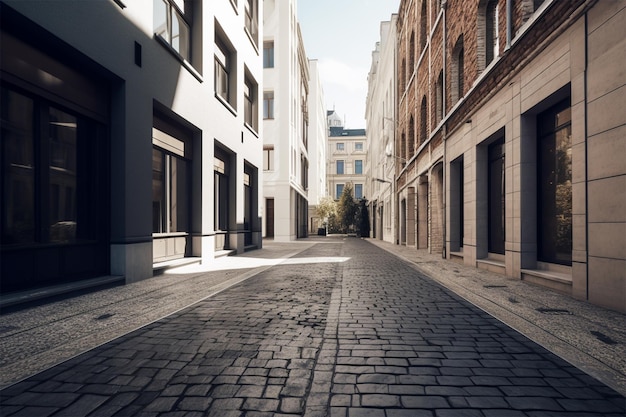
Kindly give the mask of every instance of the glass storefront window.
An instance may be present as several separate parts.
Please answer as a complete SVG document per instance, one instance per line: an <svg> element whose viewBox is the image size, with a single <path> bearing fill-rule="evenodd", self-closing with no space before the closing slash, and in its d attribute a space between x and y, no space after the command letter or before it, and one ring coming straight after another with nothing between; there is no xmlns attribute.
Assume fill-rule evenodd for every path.
<svg viewBox="0 0 626 417"><path fill-rule="evenodd" d="M77 118L58 109L49 108L49 148L50 152L49 175L49 242L63 242L72 241L76 238L77 216L76 204L77 186Z"/></svg>
<svg viewBox="0 0 626 417"><path fill-rule="evenodd" d="M189 231L189 195L188 162L182 158L167 153L159 148L153 147L152 177L153 233L183 233Z"/></svg>
<svg viewBox="0 0 626 417"><path fill-rule="evenodd" d="M488 229L488 250L490 253L505 254L505 166L504 139L501 139L489 145L488 150L489 165L488 166L488 197L489 201L488 210L488 216L489 220Z"/></svg>
<svg viewBox="0 0 626 417"><path fill-rule="evenodd" d="M34 103L32 99L2 87L1 125L2 183L2 199L3 203L2 224L2 244L18 244L31 243L35 241L35 174L34 149Z"/></svg>
<svg viewBox="0 0 626 417"><path fill-rule="evenodd" d="M571 109L568 99L539 115L538 120L538 187L539 193L538 216L538 259L542 261L567 265L572 265L572 180Z"/></svg>
<svg viewBox="0 0 626 417"><path fill-rule="evenodd" d="M2 222L2 245L65 244L97 240L100 187L100 175L106 155L99 154L101 128L96 122L52 105L44 99L26 95L7 87L2 87L2 199L3 203Z"/></svg>

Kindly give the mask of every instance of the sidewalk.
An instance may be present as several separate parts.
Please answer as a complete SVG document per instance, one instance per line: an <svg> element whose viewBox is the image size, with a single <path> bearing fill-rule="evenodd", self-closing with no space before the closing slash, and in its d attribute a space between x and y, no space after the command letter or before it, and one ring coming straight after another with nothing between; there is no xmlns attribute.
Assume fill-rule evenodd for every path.
<svg viewBox="0 0 626 417"><path fill-rule="evenodd" d="M241 255L215 259L210 265L199 265L177 268L162 275L134 283L98 291L6 314L0 315L0 390L21 380L187 307L250 278L312 246L313 242L304 241L281 243L266 240L262 249L247 252Z"/></svg>
<svg viewBox="0 0 626 417"><path fill-rule="evenodd" d="M484 270L466 266L442 258L440 254L431 254L426 251L373 239L366 239L371 243L411 263L420 271L488 313L617 391L626 395L626 315L584 302L550 290Z"/></svg>

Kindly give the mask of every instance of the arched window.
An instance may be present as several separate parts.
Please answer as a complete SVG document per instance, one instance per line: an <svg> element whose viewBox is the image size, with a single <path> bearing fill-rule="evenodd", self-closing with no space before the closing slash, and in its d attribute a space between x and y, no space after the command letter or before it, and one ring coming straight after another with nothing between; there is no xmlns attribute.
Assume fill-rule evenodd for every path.
<svg viewBox="0 0 626 417"><path fill-rule="evenodd" d="M498 0L491 0L487 3L486 10L486 23L485 27L486 35L486 42L485 49L486 57L485 66L492 62L495 57L499 55L499 23Z"/></svg>
<svg viewBox="0 0 626 417"><path fill-rule="evenodd" d="M404 166L406 158L406 135L403 131L401 135L401 140L399 148L399 157L403 166Z"/></svg>
<svg viewBox="0 0 626 417"><path fill-rule="evenodd" d="M459 100L464 94L464 53L463 34L458 39L452 51L451 74L451 99L453 103Z"/></svg>
<svg viewBox="0 0 626 417"><path fill-rule="evenodd" d="M408 145L409 148L408 151L407 159L410 159L415 153L415 135L414 118L412 114L410 117L409 124Z"/></svg>
<svg viewBox="0 0 626 417"><path fill-rule="evenodd" d="M427 41L427 9L426 0L422 0L422 4L420 20L420 46L422 51L426 47Z"/></svg>
<svg viewBox="0 0 626 417"><path fill-rule="evenodd" d="M406 87L406 59L403 58L400 70L399 79L399 85L400 89L399 94L401 97Z"/></svg>
<svg viewBox="0 0 626 417"><path fill-rule="evenodd" d="M443 118L444 112L444 94L443 71L440 71L436 84L436 89L435 93L436 101L436 121L437 125Z"/></svg>
<svg viewBox="0 0 626 417"><path fill-rule="evenodd" d="M478 13L478 26L477 43L478 65L478 70L483 71L499 54L500 33L499 32L499 17L498 0L481 0L479 4Z"/></svg>
<svg viewBox="0 0 626 417"><path fill-rule="evenodd" d="M415 32L412 31L411 33L409 45L409 74L413 74L415 67Z"/></svg>
<svg viewBox="0 0 626 417"><path fill-rule="evenodd" d="M421 104L420 113L420 145L426 141L427 137L427 105L426 96L423 96Z"/></svg>

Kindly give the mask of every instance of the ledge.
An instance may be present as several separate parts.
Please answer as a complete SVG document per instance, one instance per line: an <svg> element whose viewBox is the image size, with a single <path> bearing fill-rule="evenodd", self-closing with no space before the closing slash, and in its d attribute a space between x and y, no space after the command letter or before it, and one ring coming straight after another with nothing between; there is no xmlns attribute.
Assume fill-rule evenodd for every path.
<svg viewBox="0 0 626 417"><path fill-rule="evenodd" d="M561 272L545 270L537 270L521 269L521 279L524 281L550 288L557 291L567 294L571 294L572 288L572 278L571 274Z"/></svg>
<svg viewBox="0 0 626 417"><path fill-rule="evenodd" d="M104 276L95 278L76 281L52 286L37 288L19 292L3 294L0 295L0 310L8 307L40 300L74 292L112 285L120 285L125 283L125 276Z"/></svg>
<svg viewBox="0 0 626 417"><path fill-rule="evenodd" d="M486 258L487 259L480 259L476 260L476 264L477 268L504 275L506 275L506 265L504 261Z"/></svg>
<svg viewBox="0 0 626 417"><path fill-rule="evenodd" d="M202 258L198 257L186 257L182 258L166 261L155 263L153 265L153 276L161 275L164 271L175 268L195 264L200 264Z"/></svg>

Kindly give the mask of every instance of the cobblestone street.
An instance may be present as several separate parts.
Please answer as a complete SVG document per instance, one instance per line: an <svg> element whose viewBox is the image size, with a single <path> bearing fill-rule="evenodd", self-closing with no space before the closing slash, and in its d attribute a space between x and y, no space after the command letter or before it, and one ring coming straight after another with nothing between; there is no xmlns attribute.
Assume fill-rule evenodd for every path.
<svg viewBox="0 0 626 417"><path fill-rule="evenodd" d="M296 256L270 267L236 285L2 390L0 414L4 416L234 416L379 417L424 416L432 417L603 416L625 416L626 398L419 272L407 262L360 238L321 238Z"/></svg>

